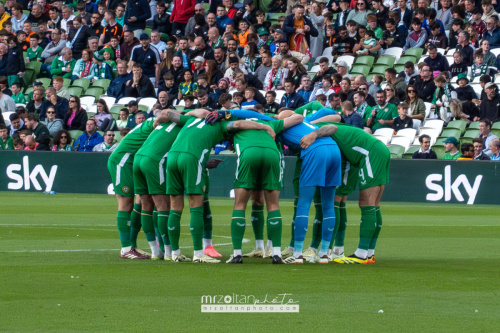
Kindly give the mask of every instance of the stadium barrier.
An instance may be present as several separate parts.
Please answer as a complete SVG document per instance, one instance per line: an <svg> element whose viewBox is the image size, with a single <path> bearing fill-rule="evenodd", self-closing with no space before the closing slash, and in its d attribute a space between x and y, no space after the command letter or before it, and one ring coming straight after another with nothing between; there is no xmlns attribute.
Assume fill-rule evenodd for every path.
<svg viewBox="0 0 500 333"><path fill-rule="evenodd" d="M484 161L404 160L392 159L391 164L390 182L387 186L384 195L384 201L409 202L425 202L477 204L497 204L500 193L498 178L500 163ZM110 177L107 170L107 160L110 154L100 153L4 151L3 151L0 155L0 191L35 191L44 192L113 194ZM210 196L230 197L232 189L236 164L236 156L220 155L213 156L224 160L216 169L210 170ZM285 157L284 185L281 198L293 198L293 189L292 185L295 157ZM357 199L358 193L353 193L349 199Z"/></svg>

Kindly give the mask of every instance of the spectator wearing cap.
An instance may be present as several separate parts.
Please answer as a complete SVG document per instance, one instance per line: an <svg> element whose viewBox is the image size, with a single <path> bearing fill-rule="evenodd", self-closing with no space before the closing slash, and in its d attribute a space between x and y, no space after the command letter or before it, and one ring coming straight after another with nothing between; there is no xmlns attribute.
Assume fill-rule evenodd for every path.
<svg viewBox="0 0 500 333"><path fill-rule="evenodd" d="M462 73L458 74L456 83L460 86L456 88L456 92L459 100L463 102L467 101L471 101L473 99L477 99L477 95L474 90L469 84L468 86L469 80L466 73Z"/></svg>
<svg viewBox="0 0 500 333"><path fill-rule="evenodd" d="M500 27L498 27L498 23L499 19L496 15L490 17L486 20L486 24L487 30L484 34L483 39L489 41L491 49L495 49L500 47Z"/></svg>
<svg viewBox="0 0 500 333"><path fill-rule="evenodd" d="M144 32L146 25L146 21L152 17L151 9L147 0L128 0L127 2L125 14L124 13L125 20L125 24L129 30L134 31L134 36L139 38Z"/></svg>
<svg viewBox="0 0 500 333"><path fill-rule="evenodd" d="M500 96L498 92L498 88L496 84L490 82L485 85L486 98L482 98L480 106L480 113L479 118L477 117L473 120L476 121L482 119L488 119L493 122L497 121L499 119L500 101Z"/></svg>
<svg viewBox="0 0 500 333"><path fill-rule="evenodd" d="M334 64L335 65L337 69L337 73L341 75L343 79L344 78L348 78L351 79L352 77L352 75L348 74L348 66L346 62L342 60L343 61L339 61Z"/></svg>
<svg viewBox="0 0 500 333"><path fill-rule="evenodd" d="M283 30L286 35L285 37L288 41L291 50L295 51L303 49L305 50L302 46L301 39L305 38L308 48L311 44L310 38L319 36L318 30L314 26L310 19L304 16L305 8L301 5L297 5L294 10L294 14L287 16L283 24Z"/></svg>
<svg viewBox="0 0 500 333"><path fill-rule="evenodd" d="M266 27L260 27L257 31L259 40L257 46L259 49L263 44L270 45L271 43L271 42L269 38L269 33Z"/></svg>
<svg viewBox="0 0 500 333"><path fill-rule="evenodd" d="M129 61L133 48L140 44L139 39L134 36L134 32L131 30L127 30L126 32L125 30L123 37L124 41L120 46L120 56L119 54L120 59L127 61Z"/></svg>
<svg viewBox="0 0 500 333"><path fill-rule="evenodd" d="M132 67L132 79L126 82L125 91L125 96L130 97L138 97L142 98L149 97L156 97L155 87L153 85L151 81L147 76L143 74L143 70L141 65L139 63L135 63Z"/></svg>
<svg viewBox="0 0 500 333"><path fill-rule="evenodd" d="M449 69L449 65L448 61L445 56L438 52L436 46L431 44L427 48L428 53L429 55L428 57L424 59L424 62L428 64L435 71L443 72L444 71L448 71Z"/></svg>
<svg viewBox="0 0 500 333"><path fill-rule="evenodd" d="M92 60L94 65L91 75L92 75L91 81L94 82L99 79L104 79L113 80L113 69L108 63L104 62L103 54L105 50L105 49L100 50L102 51L94 51Z"/></svg>
<svg viewBox="0 0 500 333"><path fill-rule="evenodd" d="M138 103L136 100L132 100L126 105L124 105L128 108L129 112L129 116L128 118L126 127L132 129L136 126L135 118L137 113L143 113L145 117L147 117L147 113L138 109Z"/></svg>
<svg viewBox="0 0 500 333"><path fill-rule="evenodd" d="M442 142L444 142L445 150L446 151L443 157L441 158L444 160L455 160L462 156L461 152L457 149L458 144L458 140L454 137L449 137Z"/></svg>
<svg viewBox="0 0 500 333"><path fill-rule="evenodd" d="M196 81L197 81L199 75L205 73L207 73L206 72L204 68L205 60L204 58L200 56L197 56L192 59L193 67L193 80Z"/></svg>
<svg viewBox="0 0 500 333"><path fill-rule="evenodd" d="M117 64L117 70L118 76L112 80L108 88L107 93L108 96L115 97L117 102L120 98L125 97L125 91L126 83L132 79L133 74L127 72L127 65L125 61L119 60Z"/></svg>
<svg viewBox="0 0 500 333"><path fill-rule="evenodd" d="M382 39L379 41L383 48L385 49L393 47L401 47L401 48L405 45L406 39L406 33L401 30L401 29L397 27L397 23L391 18L386 21L385 27L386 25L386 30L384 31Z"/></svg>
<svg viewBox="0 0 500 333"><path fill-rule="evenodd" d="M149 78L154 87L157 88L159 84L161 71L160 66L161 61L159 51L155 48L150 46L150 41L149 36L145 33L140 34L140 44L133 48L129 65L129 69L133 68L133 64L139 64L142 68L144 76Z"/></svg>
<svg viewBox="0 0 500 333"><path fill-rule="evenodd" d="M190 18L194 15L196 2L195 0L173 0L173 8L170 17L170 22L173 22L172 29L172 34L175 35L181 36L185 35L185 29Z"/></svg>

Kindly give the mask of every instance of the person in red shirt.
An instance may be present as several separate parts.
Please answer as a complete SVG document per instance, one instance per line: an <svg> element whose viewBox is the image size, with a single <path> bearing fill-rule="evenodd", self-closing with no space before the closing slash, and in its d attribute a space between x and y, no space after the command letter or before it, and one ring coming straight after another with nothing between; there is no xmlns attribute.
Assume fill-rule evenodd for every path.
<svg viewBox="0 0 500 333"><path fill-rule="evenodd" d="M196 0L174 0L174 7L171 14L169 21L173 23L172 28L172 35L184 36L186 26L189 20L194 14L194 8L196 4Z"/></svg>

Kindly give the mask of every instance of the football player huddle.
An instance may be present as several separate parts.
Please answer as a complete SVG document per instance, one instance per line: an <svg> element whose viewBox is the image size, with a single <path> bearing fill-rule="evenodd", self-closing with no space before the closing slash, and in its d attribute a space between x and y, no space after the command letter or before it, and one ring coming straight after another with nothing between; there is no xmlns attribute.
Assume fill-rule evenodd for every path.
<svg viewBox="0 0 500 333"><path fill-rule="evenodd" d="M303 264L304 260L310 263L366 264L375 262L375 247L382 225L380 203L384 188L389 179L390 153L384 144L361 129L341 123L341 115L317 102L313 102L295 110L284 109L278 114L265 114L257 110L210 111L199 109L183 112L168 110L155 110L155 116L140 124L124 137L109 159L108 166L118 203L117 223L121 244L121 257L128 259L162 259L175 262L218 263L221 256L212 244L212 217L208 197L210 181L208 169L215 168L222 160L210 158L210 152L216 144L230 139L237 156L234 184L234 206L231 222L233 253L225 263L243 263L243 257L270 258L273 264ZM284 171L283 145L297 156L293 184L295 198L291 241L289 246L282 250L282 218L279 205L279 198ZM345 205L347 197L359 185L359 205L361 212L360 239L358 247L352 255L344 256L344 239L347 220ZM181 218L184 210L184 193L188 197L190 216L190 229L194 251L192 259L181 252L179 243ZM246 207L250 198L252 202L251 221L256 241L256 248L251 253L242 254L243 235L246 227ZM313 201L316 210L311 246L304 251L304 240L308 227L310 206ZM151 255L137 248L137 236L142 227L151 249ZM264 229L267 225L267 242L264 244ZM268 213L264 217L264 206Z"/></svg>

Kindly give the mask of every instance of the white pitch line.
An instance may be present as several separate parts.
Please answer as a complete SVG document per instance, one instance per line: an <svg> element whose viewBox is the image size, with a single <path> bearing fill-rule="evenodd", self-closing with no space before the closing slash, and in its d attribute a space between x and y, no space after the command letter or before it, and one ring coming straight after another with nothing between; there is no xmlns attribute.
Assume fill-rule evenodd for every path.
<svg viewBox="0 0 500 333"><path fill-rule="evenodd" d="M103 252L109 252L120 251L119 247L116 249L79 249L57 250L29 250L7 251L0 251L0 253L55 253L76 252L90 252L94 251ZM225 246L232 245L232 241L231 243L224 243L214 244L214 246ZM192 248L192 246L180 246L181 249L187 249ZM243 238L243 243L249 243L250 241L249 239ZM214 235L213 237L227 238L231 238L232 237L226 236L216 236Z"/></svg>

